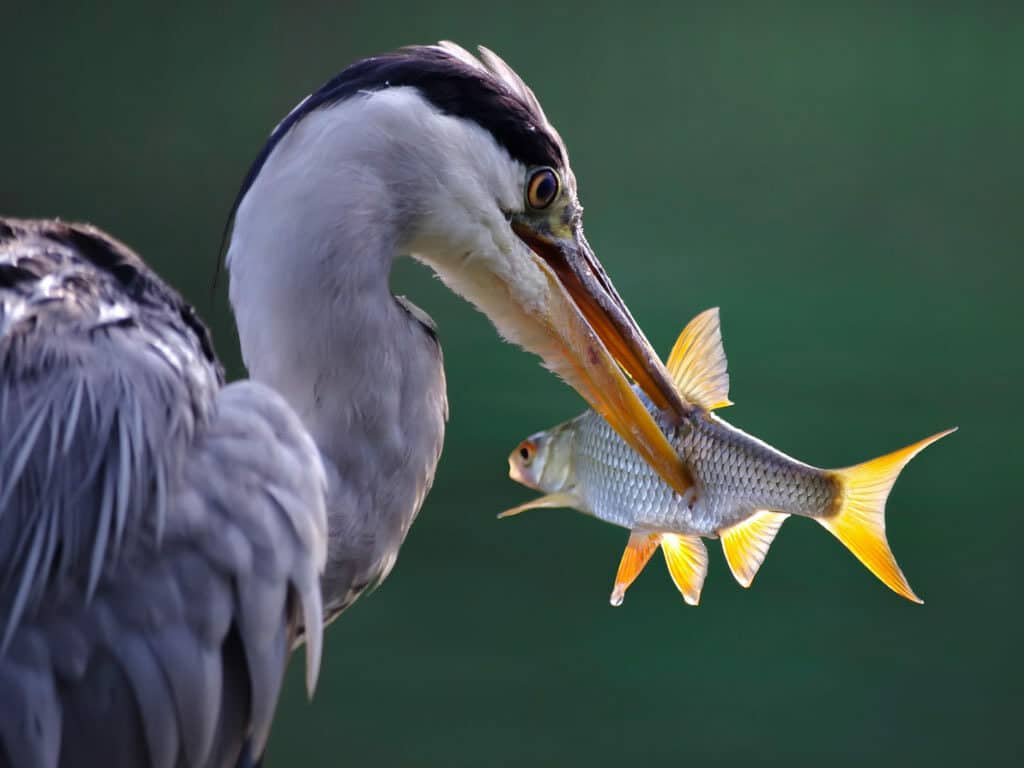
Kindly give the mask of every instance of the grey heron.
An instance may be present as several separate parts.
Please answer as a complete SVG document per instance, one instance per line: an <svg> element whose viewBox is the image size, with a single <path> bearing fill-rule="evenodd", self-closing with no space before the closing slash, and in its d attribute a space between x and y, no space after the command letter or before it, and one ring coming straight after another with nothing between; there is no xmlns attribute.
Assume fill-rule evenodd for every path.
<svg viewBox="0 0 1024 768"><path fill-rule="evenodd" d="M484 48L477 57L450 43L407 48L355 63L305 99L275 128L244 182L235 204L226 260L230 294L249 380L226 385L205 327L189 306L126 247L93 227L50 221L0 220L0 753L0 766L110 765L224 766L258 759L264 750L288 655L304 638L309 691L318 673L323 625L387 575L430 486L441 451L448 406L440 347L429 316L388 289L391 263L405 253L429 265L450 288L479 307L505 338L537 354L591 404L680 491L690 480L623 373L627 371L653 400L669 412L684 412L664 369L586 242L576 186L564 145L531 91L506 63Z"/></svg>

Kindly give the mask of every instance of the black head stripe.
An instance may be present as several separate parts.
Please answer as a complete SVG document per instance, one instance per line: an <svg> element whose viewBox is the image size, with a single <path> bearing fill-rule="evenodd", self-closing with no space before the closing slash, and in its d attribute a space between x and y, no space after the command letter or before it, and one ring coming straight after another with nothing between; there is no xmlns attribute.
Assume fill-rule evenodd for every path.
<svg viewBox="0 0 1024 768"><path fill-rule="evenodd" d="M440 48L431 46L414 46L358 61L324 84L293 109L275 128L252 164L233 203L222 237L220 255L224 253L237 208L255 181L272 152L292 127L313 111L342 101L358 93L379 91L391 87L413 86L441 112L474 121L489 132L513 157L528 166L562 166L565 162L564 151L558 139L545 129L545 119L493 74L464 61ZM220 271L219 260L214 285Z"/></svg>
<svg viewBox="0 0 1024 768"><path fill-rule="evenodd" d="M313 111L346 99L358 93L378 91L391 87L413 86L441 112L474 121L489 132L514 158L529 166L561 166L565 160L560 142L544 128L544 119L494 75L463 61L440 48L423 46L407 48L356 62L322 86L296 107L274 130L250 169L235 202L232 213L253 183L276 146L292 127Z"/></svg>

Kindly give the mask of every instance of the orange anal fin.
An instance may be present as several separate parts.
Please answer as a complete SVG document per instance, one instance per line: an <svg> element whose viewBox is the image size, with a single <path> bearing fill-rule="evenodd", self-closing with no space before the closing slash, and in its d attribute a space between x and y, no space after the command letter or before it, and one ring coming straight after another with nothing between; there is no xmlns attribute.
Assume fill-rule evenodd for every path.
<svg viewBox="0 0 1024 768"><path fill-rule="evenodd" d="M789 515L765 510L760 510L742 522L720 532L724 554L736 581L745 588L750 586L766 555L781 525Z"/></svg>
<svg viewBox="0 0 1024 768"><path fill-rule="evenodd" d="M497 515L498 519L517 515L523 512L531 509L548 508L575 508L579 502L573 494L561 493L554 493L545 495L504 511Z"/></svg>
<svg viewBox="0 0 1024 768"><path fill-rule="evenodd" d="M688 605L698 605L707 570L708 559L705 545L699 536L693 536L664 533L661 537L661 545L669 572L673 581Z"/></svg>
<svg viewBox="0 0 1024 768"><path fill-rule="evenodd" d="M641 531L633 531L630 536L625 550L620 561L610 601L612 606L621 606L626 591L644 568L657 548L661 538L661 534Z"/></svg>

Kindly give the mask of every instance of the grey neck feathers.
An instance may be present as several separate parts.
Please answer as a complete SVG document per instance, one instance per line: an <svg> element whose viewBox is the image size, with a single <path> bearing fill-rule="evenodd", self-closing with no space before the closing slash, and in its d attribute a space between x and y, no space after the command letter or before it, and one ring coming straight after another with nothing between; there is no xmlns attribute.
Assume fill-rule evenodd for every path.
<svg viewBox="0 0 1024 768"><path fill-rule="evenodd" d="M271 159L239 208L228 257L231 301L235 311L243 357L252 378L279 391L297 412L318 445L330 478L328 566L324 577L325 609L335 613L352 601L367 584L385 577L431 482L441 446L447 409L439 350L429 332L393 299L387 284L396 246L395 206L390 205L385 190L341 184L315 167L300 169L303 186L294 189L294 167Z"/></svg>

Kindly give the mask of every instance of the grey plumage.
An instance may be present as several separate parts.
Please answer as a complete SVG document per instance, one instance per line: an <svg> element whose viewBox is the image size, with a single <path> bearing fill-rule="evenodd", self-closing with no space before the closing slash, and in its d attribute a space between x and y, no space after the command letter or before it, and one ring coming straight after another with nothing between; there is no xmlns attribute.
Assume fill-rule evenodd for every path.
<svg viewBox="0 0 1024 768"><path fill-rule="evenodd" d="M503 337L541 356L548 367L578 389L675 486L683 482L678 458L626 382L625 370L659 403L682 409L666 373L584 238L576 181L563 144L527 85L496 56L483 48L479 59L450 43L409 48L357 62L301 102L275 129L247 175L235 204L226 261L241 350L252 381L224 386L205 330L186 305L125 248L90 227L10 221L0 233L0 431L15 436L0 451L0 607L0 683L12 693L0 703L0 766L72 764L187 766L250 764L261 756L289 649L306 635L308 687L318 670L322 626L388 573L434 479L448 414L441 350L428 316L389 292L393 260L411 254L487 315Z"/></svg>
<svg viewBox="0 0 1024 768"><path fill-rule="evenodd" d="M266 739L288 653L301 626L309 633L314 676L322 623L318 574L326 550L325 477L316 446L279 395L254 381L225 386L205 329L176 294L160 282L130 250L91 227L45 222L0 221L0 493L0 766L53 766L87 758L95 765L232 765L246 740L258 755Z"/></svg>

